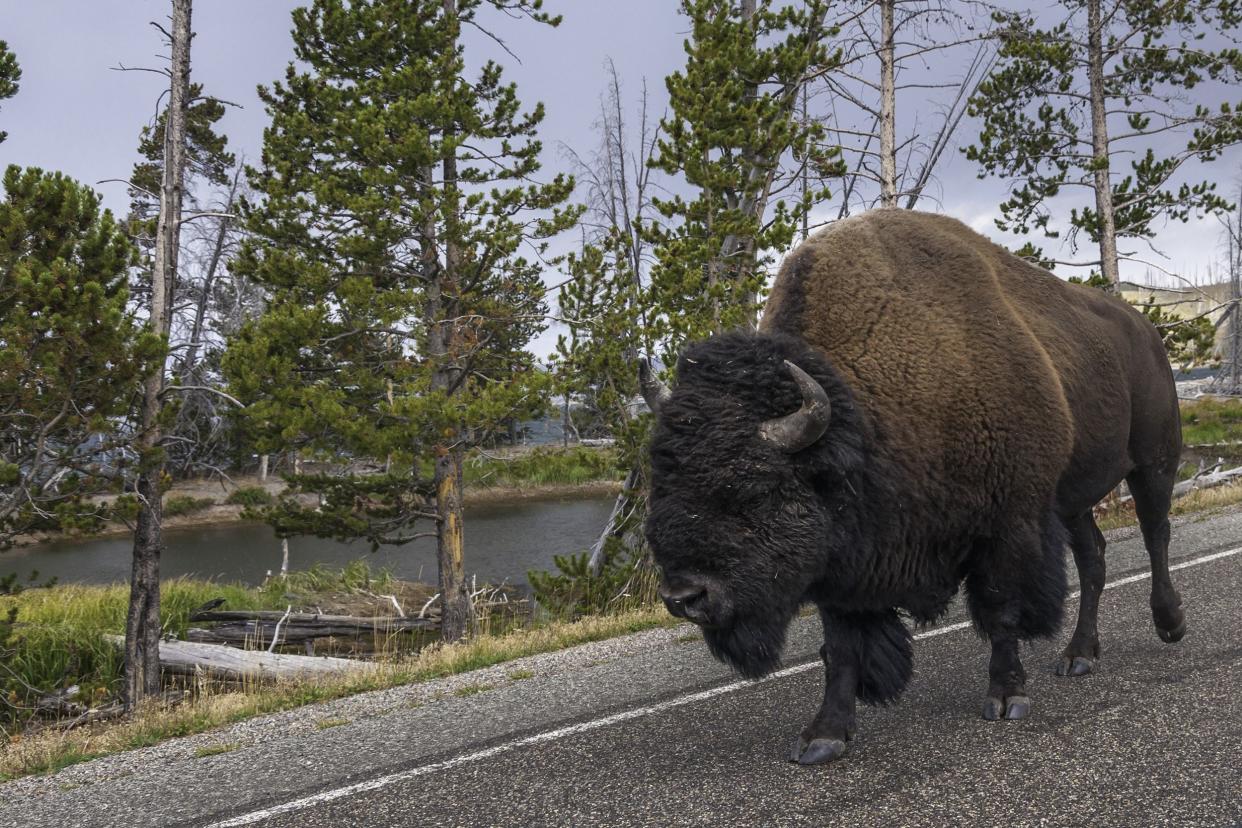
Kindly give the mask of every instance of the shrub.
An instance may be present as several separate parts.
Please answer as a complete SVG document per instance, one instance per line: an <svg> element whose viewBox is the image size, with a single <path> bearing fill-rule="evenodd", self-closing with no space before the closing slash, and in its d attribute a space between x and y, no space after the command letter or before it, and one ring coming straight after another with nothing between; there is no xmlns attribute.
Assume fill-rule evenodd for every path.
<svg viewBox="0 0 1242 828"><path fill-rule="evenodd" d="M512 486L561 484L576 485L599 480L619 480L622 476L615 450L576 446L568 448L542 447L508 457L490 457L483 455L470 458L464 471L467 484L500 485Z"/></svg>
<svg viewBox="0 0 1242 828"><path fill-rule="evenodd" d="M203 510L216 504L216 500L212 498L197 498L190 496L177 495L166 497L163 506L163 513L165 517L184 515Z"/></svg>
<svg viewBox="0 0 1242 828"><path fill-rule="evenodd" d="M262 487L254 486L236 488L226 499L227 504L251 507L270 505L273 501L273 495Z"/></svg>

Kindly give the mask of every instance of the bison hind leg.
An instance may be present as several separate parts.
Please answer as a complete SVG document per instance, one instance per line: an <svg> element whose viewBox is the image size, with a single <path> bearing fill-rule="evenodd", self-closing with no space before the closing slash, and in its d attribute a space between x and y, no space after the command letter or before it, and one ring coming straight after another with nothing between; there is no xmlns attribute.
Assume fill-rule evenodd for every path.
<svg viewBox="0 0 1242 828"><path fill-rule="evenodd" d="M1185 617L1180 596L1172 582L1169 568L1168 549L1170 538L1170 523L1168 519L1177 462L1171 462L1138 467L1127 476L1127 482L1133 495L1138 519L1151 564L1152 584L1150 603L1154 623L1161 639L1167 643L1175 643L1184 636L1186 629Z"/></svg>
<svg viewBox="0 0 1242 828"><path fill-rule="evenodd" d="M1056 672L1062 676L1081 676L1091 673L1099 656L1098 617L1099 599L1105 582L1105 540L1096 523L1092 512L1088 510L1070 521L1071 545L1079 577L1081 593L1075 630L1064 651Z"/></svg>

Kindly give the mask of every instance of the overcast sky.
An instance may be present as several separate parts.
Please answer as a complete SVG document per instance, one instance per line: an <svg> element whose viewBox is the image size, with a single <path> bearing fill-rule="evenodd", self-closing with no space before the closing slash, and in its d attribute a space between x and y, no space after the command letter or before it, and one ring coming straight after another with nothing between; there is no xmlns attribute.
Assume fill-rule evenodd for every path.
<svg viewBox="0 0 1242 828"><path fill-rule="evenodd" d="M19 94L0 105L0 125L10 136L0 147L0 166L12 163L61 170L88 184L127 176L133 164L139 128L152 119L165 78L151 73L113 71L116 66L149 67L162 65L161 35L147 23L169 16L168 0L0 0L0 39L7 40L24 70ZM604 61L610 56L620 69L628 100L634 101L646 76L656 116L665 108L664 76L684 63L682 44L687 28L674 0L547 0L546 7L566 17L561 28L494 20L521 64L485 43L475 42L472 57L497 56L527 103L545 102L548 116L542 130L547 169L565 168L561 143L588 153L596 141L592 128L606 80ZM254 88L280 78L291 55L289 12L298 0L199 0L194 7L193 77L212 94L241 105L229 111L222 125L234 150L257 160L266 117ZM994 228L995 206L1004 196L1003 182L977 180L975 168L955 150L946 155L924 208L946 211L1005 244L1016 244ZM1170 226L1158 240L1167 268L1203 278L1220 255L1215 219ZM1210 173L1235 199L1242 154L1234 149ZM936 117L929 103L899 102L899 135L916 116L925 125ZM123 184L97 184L113 211L123 212L128 204ZM959 143L969 143L978 127L966 120L958 132ZM1143 268L1123 263L1122 277L1142 279Z"/></svg>

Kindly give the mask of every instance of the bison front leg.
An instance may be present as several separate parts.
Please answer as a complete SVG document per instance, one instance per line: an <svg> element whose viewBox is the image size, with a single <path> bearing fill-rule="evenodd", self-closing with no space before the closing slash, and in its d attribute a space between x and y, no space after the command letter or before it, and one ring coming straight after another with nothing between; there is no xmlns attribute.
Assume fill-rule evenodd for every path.
<svg viewBox="0 0 1242 828"><path fill-rule="evenodd" d="M856 698L870 704L886 704L896 700L907 683L912 671L912 648L910 634L895 612L838 615L820 609L826 640L820 651L826 670L824 698L818 713L801 732L790 759L804 765L825 763L843 757L856 729Z"/></svg>
<svg viewBox="0 0 1242 828"><path fill-rule="evenodd" d="M989 668L990 686L983 710L983 717L989 721L1024 718L1030 713L1031 703L1025 689L1025 672L1019 656L1018 638L1011 636L992 636L992 653Z"/></svg>
<svg viewBox="0 0 1242 828"><path fill-rule="evenodd" d="M1060 627L1067 589L1064 556L1065 534L1058 519L1050 517L1039 530L1023 525L979 546L966 581L968 605L977 627L987 635L992 645L988 694L983 707L983 717L988 720L1020 719L1029 715L1031 704L1025 688L1026 675L1019 655L1019 641L1052 636Z"/></svg>

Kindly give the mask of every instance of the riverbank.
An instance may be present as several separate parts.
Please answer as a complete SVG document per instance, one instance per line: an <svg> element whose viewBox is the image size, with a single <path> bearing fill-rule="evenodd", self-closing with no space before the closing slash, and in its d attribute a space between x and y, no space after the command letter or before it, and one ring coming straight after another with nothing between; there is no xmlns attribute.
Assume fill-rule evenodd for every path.
<svg viewBox="0 0 1242 828"><path fill-rule="evenodd" d="M465 466L464 506L500 505L547 499L585 498L617 495L624 485L611 448L576 446L568 448L540 448L472 457ZM227 501L238 499L238 494L257 493L268 498L277 498L286 488L285 480L273 475L262 481L256 474L175 481L164 495L166 511L162 527L173 530L247 523L243 516L245 504ZM122 522L111 522L90 534L42 531L16 537L12 543L16 548L58 540L116 537L132 533L132 528ZM168 503L178 503L178 509L167 510Z"/></svg>

